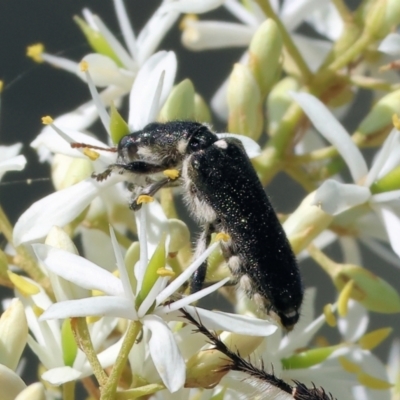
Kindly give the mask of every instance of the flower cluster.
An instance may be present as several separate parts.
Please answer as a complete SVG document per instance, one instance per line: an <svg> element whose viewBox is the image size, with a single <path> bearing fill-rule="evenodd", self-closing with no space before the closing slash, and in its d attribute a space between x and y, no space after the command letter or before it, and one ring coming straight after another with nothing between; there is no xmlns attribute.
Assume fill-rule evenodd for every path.
<svg viewBox="0 0 400 400"><path fill-rule="evenodd" d="M391 334L399 336L393 315L387 316L389 327L367 328L374 315L400 313L398 277L390 283L370 270L368 250L381 261L400 266L400 90L398 73L400 48L400 8L398 0L366 0L352 11L343 0L163 0L138 34L134 33L123 0L112 0L121 34L113 33L99 16L86 8L75 20L93 51L76 61L46 52L42 43L27 47L29 57L75 74L88 88L93 99L57 117L43 116L43 129L30 144L42 162L50 164L55 191L32 204L13 225L0 207L0 230L6 244L0 252L0 285L14 290L14 298L5 298L0 323L0 385L4 399L76 399L76 384L80 382L90 398L105 400L135 398L178 399L316 399L397 400L400 395L400 345L395 338L388 358L378 357L374 349ZM304 199L286 216L278 215L298 262L311 259L326 272L338 294L327 304L319 304L319 289L306 286L299 322L287 333L274 312L274 303L261 310L241 265L232 272L236 239L219 230L219 224L241 224L246 215L227 222L204 199L203 212L216 215L212 228L202 234L207 243L192 250L191 234L174 197L174 185L194 191L185 172L185 160L160 169L153 142L135 151L147 159L135 170L125 163L138 159L123 146L124 138L153 122L196 121L210 127L213 113L227 132L217 134L220 149L232 140L247 153L263 186L284 172L304 190ZM208 105L189 78L177 83L178 55L173 51L159 49L168 31L182 29L182 45L195 52L213 49L216 65L220 48L239 47L246 49ZM7 171L21 171L27 162L19 144L0 146L0 180ZM38 361L38 381L28 386L20 376L31 362L22 354L27 344ZM363 93L369 90L374 101L359 123L351 116ZM207 265L204 288L192 290L193 280ZM163 160L177 157L187 150L182 139L173 156L158 148ZM328 246L337 241L342 255L328 256ZM230 313L220 309L217 293L225 297ZM240 288L232 286L232 273L242 275ZM229 15L228 20L205 20L205 15ZM349 133L342 120L351 118L356 128ZM256 254L261 251L251 242L243 244ZM373 150L373 161L368 160L366 148ZM278 280L292 280L294 276L280 276ZM269 238L256 238L259 244Z"/></svg>

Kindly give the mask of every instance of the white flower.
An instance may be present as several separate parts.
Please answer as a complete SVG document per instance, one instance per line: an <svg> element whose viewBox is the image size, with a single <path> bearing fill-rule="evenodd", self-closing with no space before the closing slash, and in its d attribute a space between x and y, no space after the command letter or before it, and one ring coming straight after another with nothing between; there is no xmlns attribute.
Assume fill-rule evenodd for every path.
<svg viewBox="0 0 400 400"><path fill-rule="evenodd" d="M150 353L159 374L167 388L172 392L181 388L185 380L185 364L175 341L173 334L165 321L180 320L180 314L179 309L184 307L191 314L198 315L205 324L212 329L222 329L249 335L268 335L276 331L276 326L265 321L247 317L219 312L214 312L189 306L189 304L205 296L225 284L228 278L198 292L167 305L163 304L193 273L218 245L218 242L213 244L178 277L167 286L169 278L160 276L139 304L137 300L138 296L143 296L143 284L148 263L147 243L146 204L140 211L141 226L139 230L141 257L135 268L136 288L132 287L117 241L111 230L111 236L118 267L120 279L103 269L80 257L62 250L39 244L32 245L37 256L46 266L49 270L78 285L91 290L95 289L102 291L106 295L57 303L48 308L42 316L41 320L86 316L110 316L139 321L152 333L149 343Z"/></svg>
<svg viewBox="0 0 400 400"><path fill-rule="evenodd" d="M326 180L317 190L314 197L314 204L318 204L327 213L337 216L336 220L340 223L356 228L360 237L367 237L369 242L376 238L371 236L376 229L368 230L362 229L361 224L366 220L360 220L360 227L357 226L358 222L351 218L350 210L359 205L368 204L371 210L375 212L381 223L385 228L387 239L395 253L400 257L400 248L398 240L400 232L400 190L391 191L378 194L371 194L370 187L375 181L384 176L400 164L400 133L397 129L393 129L377 155L369 171L366 163L360 151L352 141L344 128L318 99L308 93L292 93L293 98L300 105L315 127L325 139L332 143L347 164L354 182L353 184L345 184L333 179Z"/></svg>
<svg viewBox="0 0 400 400"><path fill-rule="evenodd" d="M22 155L18 155L22 147L22 143L18 143L8 146L0 146L0 181L4 175L8 171L19 171L24 169L26 162L26 158Z"/></svg>
<svg viewBox="0 0 400 400"><path fill-rule="evenodd" d="M125 201L122 186L109 189L113 185L120 181L120 177L114 175L102 183L90 178L45 197L32 205L18 220L14 229L14 244L37 240L47 235L52 226L64 226L76 218L96 197L100 196L107 206L108 211L112 216L114 208ZM176 58L174 53L162 51L155 54L149 58L139 72L130 94L129 125L131 131L138 130L148 123L154 121L157 114L167 97L173 85L176 69ZM80 158L86 157L78 150L71 148L68 142L48 127L35 140L35 146L45 146L52 152ZM86 134L74 129L65 129L61 132L66 134L69 141L81 142L104 146L101 142ZM115 154L103 152L94 163L94 169L102 171L111 163L115 161ZM110 127L106 120L110 118L101 103L101 99L96 98L96 105L108 132ZM55 121L53 126L57 127ZM127 213L130 211L125 207Z"/></svg>

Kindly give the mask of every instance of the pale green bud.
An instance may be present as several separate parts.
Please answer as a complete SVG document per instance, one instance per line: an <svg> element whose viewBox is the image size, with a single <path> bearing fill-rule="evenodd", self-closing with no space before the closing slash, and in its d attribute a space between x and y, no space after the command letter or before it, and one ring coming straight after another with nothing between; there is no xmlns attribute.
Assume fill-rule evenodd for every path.
<svg viewBox="0 0 400 400"><path fill-rule="evenodd" d="M210 110L207 104L204 100L199 94L195 93L194 102L194 120L200 122L211 122L212 119Z"/></svg>
<svg viewBox="0 0 400 400"><path fill-rule="evenodd" d="M309 368L313 366L321 363L327 359L332 353L340 347L340 344L335 346L323 347L304 351L295 354L290 357L281 360L282 366L286 369L296 369Z"/></svg>
<svg viewBox="0 0 400 400"><path fill-rule="evenodd" d="M28 335L28 326L23 305L19 299L14 298L11 303L11 304L3 313L0 318L0 363L15 371L27 341Z"/></svg>
<svg viewBox="0 0 400 400"><path fill-rule="evenodd" d="M116 62L118 66L122 67L123 65L119 58L114 51L102 34L98 31L89 26L81 17L75 16L74 20L77 24L85 36L89 44L95 52L102 54L109 57Z"/></svg>
<svg viewBox="0 0 400 400"><path fill-rule="evenodd" d="M291 77L286 77L277 83L272 89L267 98L266 105L266 111L268 126L268 132L269 136L274 136L275 133L283 118L283 117L290 106L293 102L293 98L289 94L290 91L299 91L300 86L297 80Z"/></svg>
<svg viewBox="0 0 400 400"><path fill-rule="evenodd" d="M232 362L230 360L223 356L223 354L217 350L211 349L206 349L198 352L189 359L186 364L186 378L185 387L195 388L196 387L206 388L215 386L229 370L229 369L224 368ZM232 350L240 353L241 357L245 357L254 352L264 339L262 337L248 336L231 333L225 333L219 338Z"/></svg>
<svg viewBox="0 0 400 400"><path fill-rule="evenodd" d="M370 112L363 120L359 126L357 131L364 135L369 135L375 133L380 130L387 127L392 124L392 120L393 114L400 114L400 89L399 89L381 98L372 108Z"/></svg>
<svg viewBox="0 0 400 400"><path fill-rule="evenodd" d="M21 392L19 393L17 397L15 397L15 400L46 400L46 397L44 387L42 383L38 382L37 382L30 385L25 389Z"/></svg>
<svg viewBox="0 0 400 400"><path fill-rule="evenodd" d="M78 254L78 252L75 245L68 234L61 228L56 226L53 226L46 237L45 244L61 249L62 249L74 254Z"/></svg>
<svg viewBox="0 0 400 400"><path fill-rule="evenodd" d="M170 234L169 253L176 253L185 246L190 243L190 232L186 224L182 220L172 218L168 220L169 230Z"/></svg>
<svg viewBox="0 0 400 400"><path fill-rule="evenodd" d="M258 83L263 98L270 90L279 77L281 72L281 55L283 44L282 38L279 30L275 22L271 19L268 19L262 23L255 33L251 41L249 48L249 66Z"/></svg>
<svg viewBox="0 0 400 400"><path fill-rule="evenodd" d="M240 64L235 64L229 80L227 97L229 110L228 127L228 131L234 133L242 134L256 140L259 138L262 132L263 124L261 97L260 89L253 75L247 66Z"/></svg>
<svg viewBox="0 0 400 400"><path fill-rule="evenodd" d="M194 87L192 83L189 79L185 79L173 88L170 94L160 112L159 116L159 120L163 122L167 121L176 120L193 120L194 116L194 112L195 106L194 107L195 92Z"/></svg>
<svg viewBox="0 0 400 400"><path fill-rule="evenodd" d="M63 360L65 365L72 367L74 363L78 350L77 344L74 338L74 335L72 331L71 323L69 317L63 321L61 329L61 343L63 354Z"/></svg>
<svg viewBox="0 0 400 400"><path fill-rule="evenodd" d="M69 187L87 178L92 174L93 170L92 163L88 159L78 158L74 158L70 157L60 154L56 154L53 159L52 166L52 181L56 189L59 190Z"/></svg>
<svg viewBox="0 0 400 400"><path fill-rule="evenodd" d="M1 400L15 400L16 396L26 388L26 386L22 379L11 369L4 365L0 364L0 380L1 396Z"/></svg>
<svg viewBox="0 0 400 400"><path fill-rule="evenodd" d="M397 0L377 0L368 8L367 15L365 21L365 28L368 33L373 37L377 39L382 39L395 29L400 22L400 2Z"/></svg>
<svg viewBox="0 0 400 400"><path fill-rule="evenodd" d="M295 254L297 254L304 249L322 232L329 226L333 219L333 216L326 213L318 205L314 205L315 192L312 192L305 198L299 206L289 217L284 223L283 226Z"/></svg>

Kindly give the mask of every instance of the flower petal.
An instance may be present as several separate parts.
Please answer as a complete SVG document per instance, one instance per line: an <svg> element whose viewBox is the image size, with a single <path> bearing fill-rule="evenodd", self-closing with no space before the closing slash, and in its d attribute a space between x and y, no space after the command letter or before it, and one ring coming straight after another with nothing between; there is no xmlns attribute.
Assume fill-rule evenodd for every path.
<svg viewBox="0 0 400 400"><path fill-rule="evenodd" d="M165 71L162 93L159 102L160 108L165 101L172 87L175 77L177 65L176 55L172 52L160 51L149 58L139 71L131 90L129 104L129 113L128 124L131 130L134 131L141 129L147 124L155 120L154 116L149 114L149 110L151 109L161 74Z"/></svg>
<svg viewBox="0 0 400 400"><path fill-rule="evenodd" d="M344 317L338 318L338 328L343 337L346 342L354 342L357 340L365 333L369 323L369 318L367 310L359 303L351 299L350 298L349 303L348 314Z"/></svg>
<svg viewBox="0 0 400 400"><path fill-rule="evenodd" d="M92 179L85 180L63 190L51 194L37 201L26 210L18 220L15 226L13 234L14 240L14 245L17 246L22 243L41 239L48 233L53 226L58 226L62 227L74 220L90 203L99 193L100 190L114 184L117 180L111 177L102 183L97 182Z"/></svg>
<svg viewBox="0 0 400 400"><path fill-rule="evenodd" d="M174 336L167 324L159 317L154 315L151 315L144 317L143 322L144 326L151 330L151 337L149 343L149 350L155 366L164 384L171 393L175 392L181 388L184 384L186 375L186 368L185 363L176 343Z"/></svg>
<svg viewBox="0 0 400 400"><path fill-rule="evenodd" d="M359 186L352 184L343 184L334 180L329 179L324 182L317 190L315 194L313 205L320 205L323 211L331 215L335 215L355 206L365 203L370 198L371 194L368 188Z"/></svg>
<svg viewBox="0 0 400 400"><path fill-rule="evenodd" d="M220 329L240 334L254 336L268 336L273 334L278 329L277 325L265 320L243 315L227 313L218 311L213 311L191 306L187 306L183 308L194 318L199 319L209 330L220 330ZM182 313L179 318L182 319Z"/></svg>
<svg viewBox="0 0 400 400"><path fill-rule="evenodd" d="M174 10L178 11L182 13L188 13L199 14L211 11L221 6L224 2L224 0L179 0L174 2L170 2L166 8L166 9L170 8Z"/></svg>
<svg viewBox="0 0 400 400"><path fill-rule="evenodd" d="M400 219L399 214L395 213L393 209L385 205L384 207L383 205L379 207L375 206L374 208L378 215L381 219L386 229L387 235L388 235L390 244L394 252L400 257L400 243L399 239L400 235Z"/></svg>
<svg viewBox="0 0 400 400"><path fill-rule="evenodd" d="M291 92L292 98L299 104L316 128L338 151L345 161L349 168L354 181L358 182L367 175L368 169L365 161L360 151L351 139L348 133L340 123L319 99L307 93L297 93Z"/></svg>
<svg viewBox="0 0 400 400"><path fill-rule="evenodd" d="M58 248L42 244L33 244L32 246L35 253L39 260L43 262L50 271L75 284L89 290L98 290L110 295L119 296L124 295L124 289L120 279L116 278L113 274L101 268L82 257Z"/></svg>
<svg viewBox="0 0 400 400"><path fill-rule="evenodd" d="M382 41L379 46L378 49L380 51L390 55L396 56L400 55L400 34L396 33L389 33Z"/></svg>
<svg viewBox="0 0 400 400"><path fill-rule="evenodd" d="M53 368L45 372L41 376L41 378L53 385L58 386L67 382L75 381L82 376L82 372L68 366L63 367Z"/></svg>
<svg viewBox="0 0 400 400"><path fill-rule="evenodd" d="M4 173L8 171L19 171L23 170L25 166L27 161L25 157L22 155L18 155L18 156L11 158L7 160L3 161L0 162L0 179L1 179Z"/></svg>
<svg viewBox="0 0 400 400"><path fill-rule="evenodd" d="M122 297L106 296L100 296L96 297L88 298L77 300L71 300L58 303L51 305L38 319L42 321L50 319L62 319L74 317L101 316L109 316L133 320L137 319L137 317L132 304L130 300Z"/></svg>

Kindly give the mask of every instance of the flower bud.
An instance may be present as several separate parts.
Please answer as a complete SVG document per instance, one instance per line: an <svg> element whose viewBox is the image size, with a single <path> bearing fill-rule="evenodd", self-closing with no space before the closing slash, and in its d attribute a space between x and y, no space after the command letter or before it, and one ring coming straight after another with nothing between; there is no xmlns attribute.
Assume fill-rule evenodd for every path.
<svg viewBox="0 0 400 400"><path fill-rule="evenodd" d="M389 172L384 176L380 179L371 185L370 189L373 194L374 194L386 192L400 189L400 165Z"/></svg>
<svg viewBox="0 0 400 400"><path fill-rule="evenodd" d="M1 316L0 321L0 363L9 368L15 371L27 341L28 333L28 327L26 318L24 308L20 300L15 298L12 301L10 305Z"/></svg>
<svg viewBox="0 0 400 400"><path fill-rule="evenodd" d="M385 38L388 34L394 30L400 22L400 2L397 0L377 0L369 7L367 15L365 21L365 30L374 38L378 40Z"/></svg>
<svg viewBox="0 0 400 400"><path fill-rule="evenodd" d="M89 160L81 158L74 158L70 157L60 154L56 154L53 159L52 166L52 181L57 191L71 186L87 178L92 174L93 170L92 164Z"/></svg>
<svg viewBox="0 0 400 400"><path fill-rule="evenodd" d="M17 397L15 397L15 400L46 400L45 392L43 384L39 382L37 382L30 385L21 392L19 393Z"/></svg>
<svg viewBox="0 0 400 400"><path fill-rule="evenodd" d="M85 36L89 44L95 52L107 56L116 62L118 66L122 67L122 63L112 48L104 37L99 31L94 29L85 22L81 17L75 16L74 20L77 24Z"/></svg>
<svg viewBox="0 0 400 400"><path fill-rule="evenodd" d="M214 387L223 377L229 371L224 368L232 362L219 351L214 349L206 349L200 351L194 355L187 361L186 366L187 366L185 387L193 388L197 387L206 388ZM231 333L227 333L220 336L221 340L233 351L240 353L241 357L245 357L254 352L264 339L262 337L248 336Z"/></svg>
<svg viewBox="0 0 400 400"><path fill-rule="evenodd" d="M113 101L110 106L110 135L112 140L114 144L118 144L122 138L130 133L130 130L126 121L122 117L115 106Z"/></svg>
<svg viewBox="0 0 400 400"><path fill-rule="evenodd" d="M192 83L189 79L185 79L173 88L170 93L165 103L160 112L159 119L163 122L173 120L193 120L194 116L194 102L195 92L194 87Z"/></svg>
<svg viewBox="0 0 400 400"><path fill-rule="evenodd" d="M257 30L252 39L249 48L249 67L256 79L263 97L270 91L274 83L278 80L281 70L281 55L283 44L280 32L275 22L271 18L264 21Z"/></svg>
<svg viewBox="0 0 400 400"><path fill-rule="evenodd" d="M26 386L22 379L13 371L5 365L0 364L0 377L1 399L4 400L15 400L16 396L26 388Z"/></svg>
<svg viewBox="0 0 400 400"><path fill-rule="evenodd" d="M256 81L248 67L241 64L235 64L229 79L228 90L227 96L228 100L229 115L228 120L228 132L239 133L248 136L255 140L259 138L262 132L263 122L261 100L261 93Z"/></svg>
<svg viewBox="0 0 400 400"><path fill-rule="evenodd" d="M315 192L312 192L304 199L300 205L289 217L284 223L283 226L295 254L297 254L304 249L322 232L329 226L333 219L333 217L325 212L317 205L313 205L315 194Z"/></svg>
<svg viewBox="0 0 400 400"><path fill-rule="evenodd" d="M75 245L69 236L61 227L53 226L46 237L45 244L61 249L65 250L71 253L78 255L78 251Z"/></svg>
<svg viewBox="0 0 400 400"><path fill-rule="evenodd" d="M169 229L170 235L169 250L168 248L169 253L177 253L181 249L190 243L190 232L186 224L182 220L172 218L168 220Z"/></svg>
<svg viewBox="0 0 400 400"><path fill-rule="evenodd" d="M290 105L293 103L293 98L289 95L290 91L297 92L300 87L299 82L295 79L291 77L286 77L277 83L273 88L269 94L267 99L266 106L266 111L268 126L268 134L272 137L275 133L283 118Z"/></svg>
<svg viewBox="0 0 400 400"><path fill-rule="evenodd" d="M382 129L387 127L392 124L392 115L398 113L400 109L400 89L399 89L383 97L374 105L369 113L362 121L357 130L360 133L364 135L369 135L373 134Z"/></svg>
<svg viewBox="0 0 400 400"><path fill-rule="evenodd" d="M282 366L286 369L296 369L309 368L313 366L321 363L327 359L332 353L340 347L340 344L335 346L322 347L318 348L304 351L295 354L288 358L282 359Z"/></svg>
<svg viewBox="0 0 400 400"><path fill-rule="evenodd" d="M212 119L210 110L207 104L204 100L199 94L195 93L194 102L194 119L195 121L204 122L211 122Z"/></svg>

